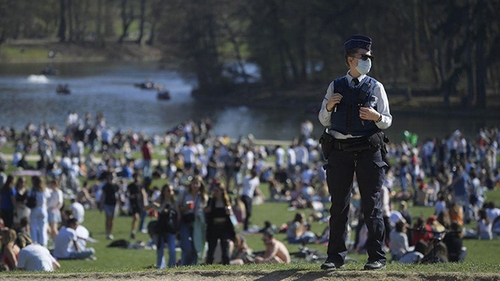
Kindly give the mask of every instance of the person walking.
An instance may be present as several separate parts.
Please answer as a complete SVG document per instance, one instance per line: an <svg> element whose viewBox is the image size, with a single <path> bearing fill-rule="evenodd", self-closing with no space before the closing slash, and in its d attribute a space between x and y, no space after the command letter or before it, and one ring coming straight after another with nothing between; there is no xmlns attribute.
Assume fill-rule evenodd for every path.
<svg viewBox="0 0 500 281"><path fill-rule="evenodd" d="M104 211L105 213L105 223L106 239L113 240L114 238L112 234L113 230L115 213L116 213L116 207L119 189L119 187L114 180L114 176L113 172L108 171L102 176L107 180L102 188L102 194L100 198L100 202L99 206L101 212Z"/></svg>
<svg viewBox="0 0 500 281"><path fill-rule="evenodd" d="M131 231L130 238L135 240L136 236L136 231L137 225L139 221L141 213L143 212L144 200L142 190L143 190L139 184L139 175L136 171L133 175L133 181L127 185L126 197L129 199L129 211L132 215Z"/></svg>
<svg viewBox="0 0 500 281"><path fill-rule="evenodd" d="M260 182L257 171L254 169L252 169L249 175L246 176L243 181L243 188L242 192L241 199L245 206L246 216L244 222L244 231L248 231L250 222L249 220L252 214L253 199L255 192L261 193L259 188Z"/></svg>
<svg viewBox="0 0 500 281"><path fill-rule="evenodd" d="M151 172L151 166L153 150L153 146L150 141L146 139L143 144L141 148L142 160L142 168L143 176L151 178L152 173Z"/></svg>
<svg viewBox="0 0 500 281"><path fill-rule="evenodd" d="M366 74L370 71L373 58L371 50L372 39L363 35L353 35L344 43L345 61L349 68L347 74L334 80L330 83L318 114L319 121L326 128L321 140L324 157L329 161L325 167L329 191L331 195L330 222L330 233L326 260L320 267L325 270L333 270L343 267L347 253L346 241L349 206L354 173L358 182L365 222L368 229L368 239L366 243L368 262L364 265L365 270L385 269L386 255L383 248L385 231L382 213L381 189L385 176L385 168L389 166L384 160L383 156L385 136L381 130L389 128L392 122L387 95L382 84Z"/></svg>

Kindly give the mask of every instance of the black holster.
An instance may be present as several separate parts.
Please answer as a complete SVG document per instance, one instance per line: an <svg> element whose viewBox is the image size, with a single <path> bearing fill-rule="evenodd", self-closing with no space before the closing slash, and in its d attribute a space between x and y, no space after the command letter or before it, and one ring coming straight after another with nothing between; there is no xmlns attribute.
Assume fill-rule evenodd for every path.
<svg viewBox="0 0 500 281"><path fill-rule="evenodd" d="M333 136L332 136L326 132L326 129L321 136L319 140L320 146L321 146L321 150L323 154L324 159L328 159L329 156L333 148L334 140Z"/></svg>
<svg viewBox="0 0 500 281"><path fill-rule="evenodd" d="M380 149L382 155L382 159L387 163L388 167L390 167L388 162L387 155L388 152L385 144L389 142L388 138L383 131L378 131L367 138L371 146L375 147Z"/></svg>
<svg viewBox="0 0 500 281"><path fill-rule="evenodd" d="M385 143L389 141L388 140L383 131L377 131L369 136L368 139L369 144L374 148L377 148L382 149L382 147L385 147Z"/></svg>

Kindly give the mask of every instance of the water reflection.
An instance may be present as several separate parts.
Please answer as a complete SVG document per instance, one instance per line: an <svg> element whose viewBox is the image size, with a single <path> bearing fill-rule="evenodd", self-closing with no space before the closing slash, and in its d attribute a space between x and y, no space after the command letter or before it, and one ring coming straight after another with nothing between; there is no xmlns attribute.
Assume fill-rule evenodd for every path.
<svg viewBox="0 0 500 281"><path fill-rule="evenodd" d="M95 116L96 112L102 112L109 124L116 128L153 133L161 133L172 128L181 122L188 119L198 120L204 117L213 119L215 134L226 134L233 138L251 133L257 138L264 139L290 140L300 133L300 123L307 119L313 122L315 136L321 135L321 127L315 114L309 114L304 111L292 109L256 109L243 106L232 107L219 104L207 104L194 101L190 95L194 82L185 80L177 72L167 69L160 69L156 63L75 63L54 65L60 72L60 76L47 76L45 83L34 83L30 75L38 73L45 65L41 64L5 64L0 66L0 125L13 126L20 129L30 122L37 124L45 122L63 127L68 112L75 109L82 117L87 111ZM394 123L387 133L394 142L400 140L403 131L407 130L417 133L423 138L427 136L437 136L442 137L458 128L468 134L475 134L480 127L486 125L496 125L493 120L465 118L434 118L419 114L394 113ZM133 85L147 79L163 84L170 91L172 98L169 102L156 100L156 92L138 89ZM58 95L55 91L57 84L68 84L71 90L71 95ZM318 110L323 96L318 96Z"/></svg>

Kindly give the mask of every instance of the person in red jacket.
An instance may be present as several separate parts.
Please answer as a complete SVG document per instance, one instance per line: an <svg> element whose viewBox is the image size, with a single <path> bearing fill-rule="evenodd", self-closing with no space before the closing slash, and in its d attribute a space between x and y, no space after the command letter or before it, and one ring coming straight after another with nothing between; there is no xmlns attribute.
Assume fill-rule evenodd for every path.
<svg viewBox="0 0 500 281"><path fill-rule="evenodd" d="M141 148L142 158L142 162L143 176L146 177L151 177L151 164L153 151L153 147L150 141L149 140L145 140Z"/></svg>

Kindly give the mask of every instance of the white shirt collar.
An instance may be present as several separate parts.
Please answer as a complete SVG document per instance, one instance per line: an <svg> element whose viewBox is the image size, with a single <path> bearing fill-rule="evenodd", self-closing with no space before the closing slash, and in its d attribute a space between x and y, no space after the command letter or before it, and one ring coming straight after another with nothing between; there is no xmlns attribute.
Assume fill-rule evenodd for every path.
<svg viewBox="0 0 500 281"><path fill-rule="evenodd" d="M353 77L352 77L349 71L348 71L346 75L347 79L348 79L348 83L351 84L353 79L355 78ZM364 74L358 77L359 82L360 82L368 75Z"/></svg>

